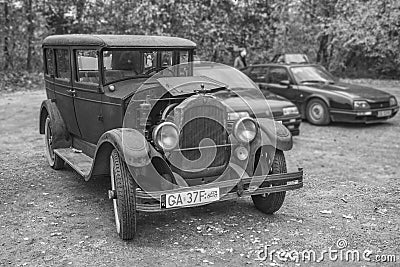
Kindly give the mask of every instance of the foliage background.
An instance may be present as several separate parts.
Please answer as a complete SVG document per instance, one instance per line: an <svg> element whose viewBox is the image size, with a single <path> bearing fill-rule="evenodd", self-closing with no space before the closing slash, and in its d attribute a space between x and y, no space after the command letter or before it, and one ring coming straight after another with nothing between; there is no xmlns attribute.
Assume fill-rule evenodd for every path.
<svg viewBox="0 0 400 267"><path fill-rule="evenodd" d="M196 1L190 0L22 0L0 0L0 53L1 87L8 82L18 83L25 76L42 70L41 42L47 36L53 34L81 33L138 34L169 35L183 37L195 41L198 45L197 55L203 60L210 60L227 64L232 64L239 48L244 46L249 50L248 63L266 62L277 52L297 52L306 53L311 60L322 64L337 75L349 77L397 78L399 74L400 58L400 1L396 0L203 0ZM22 78L15 73L23 73Z"/></svg>

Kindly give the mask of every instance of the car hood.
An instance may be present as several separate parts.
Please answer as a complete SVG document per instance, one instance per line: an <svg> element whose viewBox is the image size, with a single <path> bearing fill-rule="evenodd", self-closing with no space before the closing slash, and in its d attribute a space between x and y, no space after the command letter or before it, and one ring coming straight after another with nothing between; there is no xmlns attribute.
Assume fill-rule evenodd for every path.
<svg viewBox="0 0 400 267"><path fill-rule="evenodd" d="M218 98L220 98L224 104L231 108L235 111L247 111L251 114L257 115L257 117L266 117L268 108L267 106L268 104L272 112L282 111L283 107L290 107L295 106L293 103L282 97L274 96L276 97L265 97L268 99L260 99L243 96L244 97L232 96L227 97L226 95L222 97L219 94Z"/></svg>
<svg viewBox="0 0 400 267"><path fill-rule="evenodd" d="M362 99L374 101L385 101L390 98L391 94L385 92L377 89L365 86L339 82L334 84L326 84L322 85L320 84L310 85L308 86L337 93L353 99Z"/></svg>

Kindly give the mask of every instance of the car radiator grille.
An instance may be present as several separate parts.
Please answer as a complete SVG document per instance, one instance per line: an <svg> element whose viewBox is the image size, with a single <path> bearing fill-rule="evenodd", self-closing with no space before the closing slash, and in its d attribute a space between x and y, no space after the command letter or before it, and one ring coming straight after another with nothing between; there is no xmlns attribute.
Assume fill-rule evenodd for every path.
<svg viewBox="0 0 400 267"><path fill-rule="evenodd" d="M217 146L217 152L215 158L206 159L208 157L213 157L213 153L207 153L207 148L202 156L207 160L213 161L209 167L217 167L226 164L227 160L227 147L222 145L226 145L228 136L223 122L224 111L217 107L211 106L196 106L185 111L184 120L184 125L181 131L179 147L186 158L190 160L196 160L200 158L201 154L198 148L201 141L205 138L211 139Z"/></svg>
<svg viewBox="0 0 400 267"><path fill-rule="evenodd" d="M390 106L389 101L386 101L382 102L378 102L372 103L370 102L369 104L372 110L373 109L386 108Z"/></svg>

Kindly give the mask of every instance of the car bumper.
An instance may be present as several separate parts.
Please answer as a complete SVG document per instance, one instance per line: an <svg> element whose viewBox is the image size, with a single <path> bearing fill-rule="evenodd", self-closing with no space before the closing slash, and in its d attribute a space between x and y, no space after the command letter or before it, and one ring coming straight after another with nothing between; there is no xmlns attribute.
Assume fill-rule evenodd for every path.
<svg viewBox="0 0 400 267"><path fill-rule="evenodd" d="M141 190L136 190L136 208L138 211L151 212L156 212L189 207L200 206L208 203L189 205L181 207L176 207L167 209L163 207L163 195L168 194L182 193L195 190L217 188L219 189L220 199L211 203L233 199L253 195L281 192L298 189L303 186L303 170L299 169L297 172L248 177L237 180L228 180L201 185L176 189L165 191L147 193ZM262 187L263 186L256 187L250 186L252 185L261 184L266 182L269 185Z"/></svg>
<svg viewBox="0 0 400 267"><path fill-rule="evenodd" d="M300 127L301 122L301 118L300 114L295 116L276 117L275 116L274 120L281 123L291 132L292 136L294 136L299 135L300 131L299 127Z"/></svg>
<svg viewBox="0 0 400 267"><path fill-rule="evenodd" d="M331 109L330 112L332 121L348 122L357 123L372 123L381 122L391 118L395 116L399 110L399 106L394 106L396 107L391 107L379 109L373 109L360 111L348 110Z"/></svg>

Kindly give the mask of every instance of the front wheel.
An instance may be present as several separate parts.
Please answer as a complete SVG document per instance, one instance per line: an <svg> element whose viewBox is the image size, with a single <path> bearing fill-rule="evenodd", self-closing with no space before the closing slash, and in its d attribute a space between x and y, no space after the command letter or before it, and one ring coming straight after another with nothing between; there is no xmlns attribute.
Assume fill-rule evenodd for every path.
<svg viewBox="0 0 400 267"><path fill-rule="evenodd" d="M286 192L284 191L282 192L273 193L258 195L253 195L252 198L253 202L257 209L266 214L272 214L280 209L283 204L285 198ZM272 168L270 174L286 173L287 171L285 158L283 152L280 150L276 150L274 159L272 164ZM279 184L282 185L284 184Z"/></svg>
<svg viewBox="0 0 400 267"><path fill-rule="evenodd" d="M328 108L324 101L319 99L311 99L307 105L306 110L306 115L307 119L311 124L318 125L325 125L329 124L330 120L330 116Z"/></svg>
<svg viewBox="0 0 400 267"><path fill-rule="evenodd" d="M111 154L110 159L110 166L111 188L109 192L109 196L113 201L114 215L117 232L122 240L128 240L133 238L136 232L136 188L134 180L131 176L126 164L120 156L118 152L114 149Z"/></svg>

